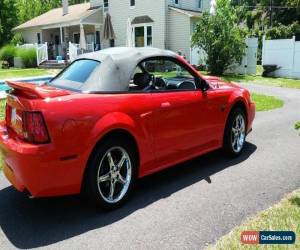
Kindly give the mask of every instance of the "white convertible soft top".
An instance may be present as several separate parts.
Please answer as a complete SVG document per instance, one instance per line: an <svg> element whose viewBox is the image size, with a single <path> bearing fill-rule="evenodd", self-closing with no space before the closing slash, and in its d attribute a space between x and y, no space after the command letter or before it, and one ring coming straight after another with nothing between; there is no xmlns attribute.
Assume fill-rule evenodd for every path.
<svg viewBox="0 0 300 250"><path fill-rule="evenodd" d="M82 86L82 91L127 91L137 65L142 61L147 58L163 56L171 57L176 58L177 54L171 51L158 49L154 48L136 48L120 47L116 47L94 52L85 54L80 56L77 60L84 59L90 59L99 61L101 63L100 65L93 74L92 78L87 83Z"/></svg>

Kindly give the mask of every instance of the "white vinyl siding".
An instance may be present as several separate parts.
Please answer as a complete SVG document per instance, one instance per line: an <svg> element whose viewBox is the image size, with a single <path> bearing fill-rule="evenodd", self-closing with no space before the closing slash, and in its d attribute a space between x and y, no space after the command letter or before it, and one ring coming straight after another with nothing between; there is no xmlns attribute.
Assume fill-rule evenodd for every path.
<svg viewBox="0 0 300 250"><path fill-rule="evenodd" d="M168 14L168 22L167 49L169 49L175 52L181 51L186 57L188 61L190 59L191 36L191 31L190 33L191 27L190 29L191 25L190 17L181 13L177 13L179 12L169 9Z"/></svg>
<svg viewBox="0 0 300 250"><path fill-rule="evenodd" d="M209 12L210 8L210 0L202 0L202 11L204 12L205 11Z"/></svg>
<svg viewBox="0 0 300 250"><path fill-rule="evenodd" d="M33 44L38 42L37 39L37 33L40 33L41 35L41 42L43 42L42 30L39 28L30 28L18 31L21 33L25 41L25 43L28 43Z"/></svg>
<svg viewBox="0 0 300 250"><path fill-rule="evenodd" d="M110 15L111 13L113 27L116 35L115 44L117 46L126 46L126 39L127 21L129 16L132 21L135 17L148 15L154 22L150 23L142 24L145 25L152 25L152 46L158 48L165 49L166 29L166 0L136 0L135 4L135 8L130 8L130 0L109 0Z"/></svg>
<svg viewBox="0 0 300 250"><path fill-rule="evenodd" d="M103 0L90 0L90 4L92 8L95 7L97 7L103 5Z"/></svg>
<svg viewBox="0 0 300 250"><path fill-rule="evenodd" d="M179 4L177 5L175 4L175 0L167 0L169 5L174 5L172 6L179 7L184 9L193 10L199 10L198 6L199 6L198 0L179 0ZM202 6L201 11L208 11L210 7L210 0L202 0Z"/></svg>

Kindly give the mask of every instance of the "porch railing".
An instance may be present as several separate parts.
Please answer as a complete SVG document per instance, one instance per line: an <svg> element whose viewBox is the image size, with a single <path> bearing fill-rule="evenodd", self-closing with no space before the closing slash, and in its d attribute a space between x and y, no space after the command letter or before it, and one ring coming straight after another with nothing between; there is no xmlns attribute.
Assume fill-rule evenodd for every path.
<svg viewBox="0 0 300 250"><path fill-rule="evenodd" d="M37 44L24 44L22 45L17 45L17 47L23 48L26 49L30 49L38 47L37 46Z"/></svg>
<svg viewBox="0 0 300 250"><path fill-rule="evenodd" d="M43 44L41 44L36 46L37 60L37 64L38 66L45 61L49 60L48 59L48 46L47 42Z"/></svg>
<svg viewBox="0 0 300 250"><path fill-rule="evenodd" d="M76 44L69 42L69 58L71 62L75 60L79 55L90 52L94 52L94 43L88 44L86 45L87 49L85 50L80 49L80 45L78 44Z"/></svg>
<svg viewBox="0 0 300 250"><path fill-rule="evenodd" d="M73 61L77 58L78 54L78 49L76 45L77 44L74 44L70 42L69 43L69 58L71 62Z"/></svg>

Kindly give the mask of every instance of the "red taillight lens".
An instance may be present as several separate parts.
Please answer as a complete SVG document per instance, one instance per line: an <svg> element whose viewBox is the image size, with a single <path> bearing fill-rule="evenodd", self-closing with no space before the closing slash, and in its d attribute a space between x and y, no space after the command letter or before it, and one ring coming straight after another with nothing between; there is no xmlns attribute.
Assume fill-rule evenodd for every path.
<svg viewBox="0 0 300 250"><path fill-rule="evenodd" d="M7 103L6 105L6 109L5 120L7 124L9 124L11 120L11 105L10 107Z"/></svg>
<svg viewBox="0 0 300 250"><path fill-rule="evenodd" d="M41 112L29 112L25 111L22 116L23 128L23 134L24 138L26 141L39 144L46 143L50 142L50 140L46 126L43 116Z"/></svg>

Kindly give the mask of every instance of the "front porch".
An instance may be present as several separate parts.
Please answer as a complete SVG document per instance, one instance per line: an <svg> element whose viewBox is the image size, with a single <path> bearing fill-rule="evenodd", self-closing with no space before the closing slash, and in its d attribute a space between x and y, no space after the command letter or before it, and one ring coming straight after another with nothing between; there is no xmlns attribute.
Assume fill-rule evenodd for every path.
<svg viewBox="0 0 300 250"><path fill-rule="evenodd" d="M73 61L79 54L96 51L101 49L107 44L104 40L102 41L101 35L105 20L104 18L105 14L103 8L98 8L91 11L86 15L77 20L43 26L37 36L37 59L38 65L45 61L55 60L60 61Z"/></svg>
<svg viewBox="0 0 300 250"><path fill-rule="evenodd" d="M102 49L101 48L101 39L100 35L101 29L101 24L96 25L86 24L79 24L79 25L42 29L41 38L41 43L47 44L48 60L54 60L60 58L64 60L70 60L70 49L78 48L76 49L78 50L77 54L90 52ZM85 48L80 48L80 37L82 34L81 30L80 25L82 25L83 31L85 38Z"/></svg>

